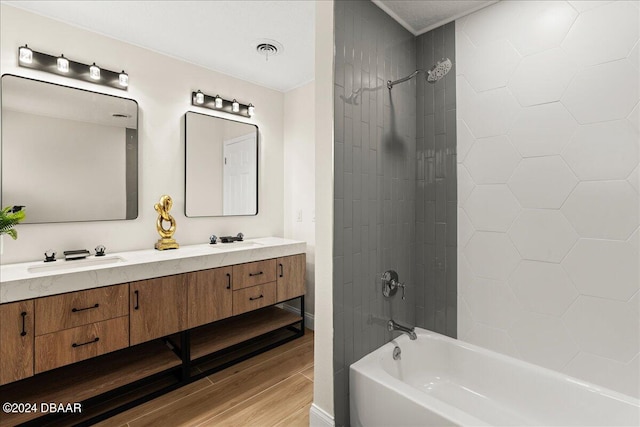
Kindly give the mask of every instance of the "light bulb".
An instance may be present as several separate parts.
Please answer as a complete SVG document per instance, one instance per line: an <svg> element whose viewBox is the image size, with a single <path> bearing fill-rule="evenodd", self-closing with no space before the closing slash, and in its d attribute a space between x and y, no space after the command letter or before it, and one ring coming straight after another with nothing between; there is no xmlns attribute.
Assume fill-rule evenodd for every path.
<svg viewBox="0 0 640 427"><path fill-rule="evenodd" d="M248 107L248 114L251 118L252 117L255 115L255 107L250 103Z"/></svg>
<svg viewBox="0 0 640 427"><path fill-rule="evenodd" d="M128 74L123 70L119 75L119 84L124 87L128 87L128 80L129 82Z"/></svg>
<svg viewBox="0 0 640 427"><path fill-rule="evenodd" d="M33 59L33 52L25 43L25 46L19 48L19 61L23 63L29 64L32 63Z"/></svg>
<svg viewBox="0 0 640 427"><path fill-rule="evenodd" d="M195 100L196 104L203 104L204 102L204 94L199 90L198 90L195 96Z"/></svg>
<svg viewBox="0 0 640 427"><path fill-rule="evenodd" d="M94 62L90 67L90 77L95 80L101 79L100 78L100 69Z"/></svg>
<svg viewBox="0 0 640 427"><path fill-rule="evenodd" d="M232 112L239 112L239 103L234 99L232 103Z"/></svg>
<svg viewBox="0 0 640 427"><path fill-rule="evenodd" d="M57 58L57 67L58 71L66 73L69 71L69 61L62 54L61 56Z"/></svg>
<svg viewBox="0 0 640 427"><path fill-rule="evenodd" d="M216 95L215 100L215 107L218 108L222 108L223 104L223 102L222 98L219 97L219 95Z"/></svg>

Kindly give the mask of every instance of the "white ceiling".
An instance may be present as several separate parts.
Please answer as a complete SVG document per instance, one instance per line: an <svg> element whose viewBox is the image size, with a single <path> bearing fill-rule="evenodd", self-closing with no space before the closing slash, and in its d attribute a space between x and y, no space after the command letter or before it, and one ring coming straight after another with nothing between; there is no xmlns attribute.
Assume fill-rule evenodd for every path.
<svg viewBox="0 0 640 427"><path fill-rule="evenodd" d="M416 36L431 30L496 2L499 0L488 1L477 0L372 0L375 4L388 14L404 27Z"/></svg>
<svg viewBox="0 0 640 427"><path fill-rule="evenodd" d="M313 80L314 74L315 5L313 1L237 1L6 1L5 3L174 57L248 81L284 92ZM284 46L283 52L267 60L256 52L255 47L260 39L274 39Z"/></svg>
<svg viewBox="0 0 640 427"><path fill-rule="evenodd" d="M248 81L284 92L313 80L314 74L315 2L310 0L267 1L261 0L141 1L137 0L117 1L53 1L2 1L5 3L79 27L174 57ZM427 0L371 0L416 36L422 33L493 3L497 1ZM280 54L267 60L256 52L255 47L261 39L271 39L280 42L284 48Z"/></svg>

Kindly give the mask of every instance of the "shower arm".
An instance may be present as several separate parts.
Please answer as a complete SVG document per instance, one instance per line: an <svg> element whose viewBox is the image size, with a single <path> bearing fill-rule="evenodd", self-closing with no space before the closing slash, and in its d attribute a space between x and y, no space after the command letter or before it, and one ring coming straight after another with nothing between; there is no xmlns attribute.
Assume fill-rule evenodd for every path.
<svg viewBox="0 0 640 427"><path fill-rule="evenodd" d="M389 80L388 82L387 80L387 85L388 89L392 89L393 86L411 79L421 72L427 72L424 70L420 69L413 72L413 73L406 77L393 81Z"/></svg>

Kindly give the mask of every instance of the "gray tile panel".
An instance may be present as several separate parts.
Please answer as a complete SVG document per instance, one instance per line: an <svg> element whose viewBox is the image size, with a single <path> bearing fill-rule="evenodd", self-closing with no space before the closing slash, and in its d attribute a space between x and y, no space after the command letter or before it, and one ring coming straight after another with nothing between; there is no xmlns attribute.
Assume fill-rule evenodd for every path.
<svg viewBox="0 0 640 427"><path fill-rule="evenodd" d="M456 199L455 156L455 72L451 73L435 85L426 83L424 75L399 85L389 92L385 81L407 76L417 68L430 68L445 55L455 60L455 27L452 23L415 38L370 1L336 1L335 6L335 40L336 46L334 104L335 124L334 177L334 393L336 426L349 425L348 370L351 363L388 341L393 335L384 328L388 317L455 336L456 301L455 280ZM407 298L403 300L398 296L390 300L382 296L379 275L387 269L395 269L407 284Z"/></svg>

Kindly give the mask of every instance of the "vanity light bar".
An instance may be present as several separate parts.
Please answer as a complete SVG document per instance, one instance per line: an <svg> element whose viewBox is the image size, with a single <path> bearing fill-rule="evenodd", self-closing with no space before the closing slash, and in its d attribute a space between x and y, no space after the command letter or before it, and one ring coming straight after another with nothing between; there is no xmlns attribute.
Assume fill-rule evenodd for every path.
<svg viewBox="0 0 640 427"><path fill-rule="evenodd" d="M235 99L231 100L223 99L219 95L213 96L206 95L202 91L198 90L197 92L192 92L192 105L207 108L213 110L220 111L245 117L253 117L255 114L255 108L250 102L248 105L240 103Z"/></svg>
<svg viewBox="0 0 640 427"><path fill-rule="evenodd" d="M55 56L33 50L26 45L18 48L18 62L19 66L43 71L63 76L124 90L128 90L129 79L127 73L123 72L115 72L99 67L95 63L89 65L73 61L67 58L63 55Z"/></svg>

